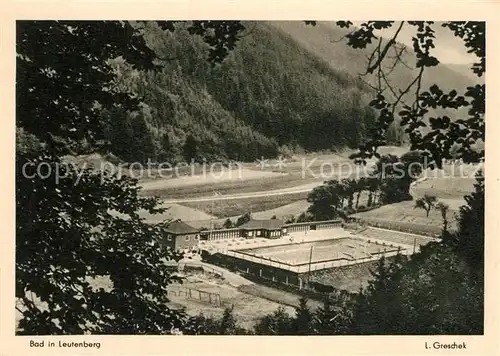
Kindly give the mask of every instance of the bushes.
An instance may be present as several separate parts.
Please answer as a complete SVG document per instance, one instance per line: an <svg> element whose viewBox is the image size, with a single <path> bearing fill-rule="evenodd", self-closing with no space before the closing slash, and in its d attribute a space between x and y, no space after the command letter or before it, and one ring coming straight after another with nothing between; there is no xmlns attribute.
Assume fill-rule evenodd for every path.
<svg viewBox="0 0 500 356"><path fill-rule="evenodd" d="M349 207L345 209L344 212L346 215L350 215L355 213L356 211L357 210L351 207Z"/></svg>
<svg viewBox="0 0 500 356"><path fill-rule="evenodd" d="M362 205L358 207L355 211L355 213L361 212L365 212L373 210L378 208L382 206L382 204L377 204L370 206L366 207Z"/></svg>
<svg viewBox="0 0 500 356"><path fill-rule="evenodd" d="M259 284L267 286L273 288L296 294L313 299L317 300L321 300L328 294L336 290L330 286L326 286L319 283L311 282L308 287L304 286L301 290L298 285L290 284L286 284L278 281L274 281L269 279L260 277L253 274L249 274L245 273L244 277Z"/></svg>

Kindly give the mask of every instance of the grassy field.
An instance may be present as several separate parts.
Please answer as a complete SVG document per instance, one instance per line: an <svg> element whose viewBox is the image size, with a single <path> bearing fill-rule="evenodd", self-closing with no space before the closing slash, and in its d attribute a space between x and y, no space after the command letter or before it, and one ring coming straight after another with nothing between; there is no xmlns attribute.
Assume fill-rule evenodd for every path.
<svg viewBox="0 0 500 356"><path fill-rule="evenodd" d="M292 216L297 216L303 212L307 210L310 205L305 199L303 200L298 200L292 203L271 209L258 212L252 214L253 217L257 219L269 219L274 216L280 219L286 220Z"/></svg>
<svg viewBox="0 0 500 356"><path fill-rule="evenodd" d="M423 209L414 209L416 199L426 194L436 196L438 200L449 205L449 210L447 218L449 222L449 230L456 229L457 223L455 215L459 210L460 206L465 204L464 196L470 193L473 189L473 185L475 181L474 174L477 170L479 166L465 165L449 165L440 170L428 171L424 172L423 177L428 177L415 183L411 188L410 192L415 200L411 201L406 201L393 204L389 204L373 210L356 214L358 216L367 219L375 219L393 223L402 222L442 227L442 216L438 210L432 209L428 217Z"/></svg>
<svg viewBox="0 0 500 356"><path fill-rule="evenodd" d="M412 190L412 193L416 196L423 196L424 194L433 195L441 199L454 199L463 201L463 197L468 194L473 190L473 184L475 183L475 179L471 178L463 178L451 177L449 178L430 178L424 181L417 183Z"/></svg>
<svg viewBox="0 0 500 356"><path fill-rule="evenodd" d="M307 172L303 175L301 170L295 173L291 167L289 173L244 180L236 179L205 183L199 180L198 184L170 187L166 186L162 187L155 183L156 188L150 188L141 191L141 195L146 196L157 196L163 199L184 199L213 196L214 190L223 195L227 195L258 192L269 191L305 186L314 184L321 185L324 181L334 179L338 180L352 178L358 178L366 175L360 167L347 165L341 170L336 170L332 172L331 168L309 167Z"/></svg>
<svg viewBox="0 0 500 356"><path fill-rule="evenodd" d="M298 193L296 194L278 195L274 196L253 198L237 199L216 201L214 202L199 202L183 203L181 204L190 208L202 211L220 218L239 216L248 212L257 212L264 211L287 205L306 198L307 193Z"/></svg>
<svg viewBox="0 0 500 356"><path fill-rule="evenodd" d="M438 227L442 227L442 218L440 212L436 210L432 210L427 218L424 210L414 208L416 202L412 201L406 201L398 203L385 205L377 209L372 210L355 214L355 216L368 219L374 218L378 220L390 222L392 224L397 224L397 222L412 223L426 225L430 225ZM452 229L456 228L456 221L455 216L456 210L450 209L448 214L449 228Z"/></svg>
<svg viewBox="0 0 500 356"><path fill-rule="evenodd" d="M164 213L152 215L145 211L142 211L140 215L148 221L150 222L157 223L167 220L174 220L181 219L185 221L196 220L210 220L212 216L206 213L201 210L195 209L185 206L178 204L163 204L163 206L168 209Z"/></svg>

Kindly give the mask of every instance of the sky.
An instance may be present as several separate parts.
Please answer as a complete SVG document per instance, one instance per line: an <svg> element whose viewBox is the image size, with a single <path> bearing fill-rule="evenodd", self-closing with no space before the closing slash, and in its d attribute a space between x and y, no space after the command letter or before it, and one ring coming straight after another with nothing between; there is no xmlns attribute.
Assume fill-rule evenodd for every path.
<svg viewBox="0 0 500 356"><path fill-rule="evenodd" d="M431 52L440 62L450 64L469 64L477 61L477 57L472 54L467 53L466 49L461 39L455 37L450 29L441 27L441 22L435 22L432 28L435 30L435 38L434 42L436 47ZM406 24L398 35L398 41L412 48L413 47L411 37L415 34L416 28L413 26ZM399 22L396 22L391 29L380 32L380 35L387 38L391 38L399 26ZM354 23L356 25L362 22Z"/></svg>

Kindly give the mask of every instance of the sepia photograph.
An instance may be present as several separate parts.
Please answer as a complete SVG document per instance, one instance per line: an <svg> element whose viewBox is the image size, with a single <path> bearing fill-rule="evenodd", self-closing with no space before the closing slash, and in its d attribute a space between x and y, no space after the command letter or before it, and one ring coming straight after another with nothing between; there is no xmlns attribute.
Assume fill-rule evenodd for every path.
<svg viewBox="0 0 500 356"><path fill-rule="evenodd" d="M484 335L485 316L485 113L486 21L305 20L297 21L197 20L16 20L15 25L15 306L15 334L19 336L96 335L262 335L266 336L371 335ZM100 348L99 342L32 339L33 347L72 347L74 352ZM442 350L467 349L462 339L443 344L431 338L421 349Z"/></svg>

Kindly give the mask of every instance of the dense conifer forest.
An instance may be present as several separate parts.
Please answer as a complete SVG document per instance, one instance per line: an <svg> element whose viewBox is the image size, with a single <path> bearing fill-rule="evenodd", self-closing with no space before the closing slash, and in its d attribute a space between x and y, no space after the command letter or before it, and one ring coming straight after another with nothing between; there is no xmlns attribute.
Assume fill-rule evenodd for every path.
<svg viewBox="0 0 500 356"><path fill-rule="evenodd" d="M302 149L309 151L328 150L359 145L374 118L374 113L368 106L369 88L347 72L332 69L325 61L304 49L288 35L265 23L254 24L238 46L221 65L214 66L206 61L206 45L201 38L190 35L181 23L174 32L162 32L155 23L146 25L143 32L148 44L162 60L163 70L158 72L139 72L128 67L118 60L114 64L120 86L144 96L145 102L141 115L128 115L122 111L106 113L110 123L108 138L112 144L111 151L126 160L143 160L146 156L156 160L210 160L223 158L244 161L253 160L261 156L267 157Z"/></svg>

